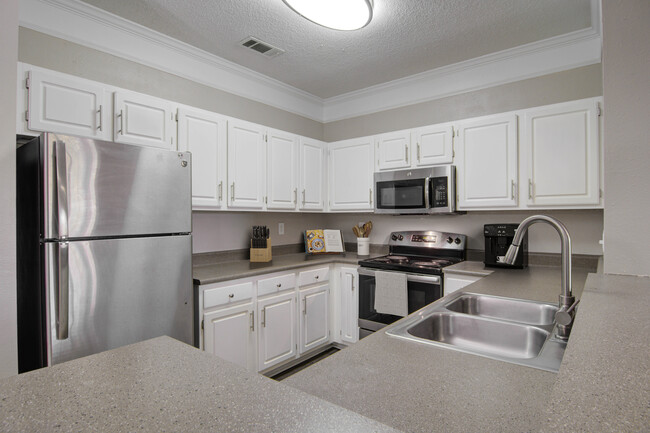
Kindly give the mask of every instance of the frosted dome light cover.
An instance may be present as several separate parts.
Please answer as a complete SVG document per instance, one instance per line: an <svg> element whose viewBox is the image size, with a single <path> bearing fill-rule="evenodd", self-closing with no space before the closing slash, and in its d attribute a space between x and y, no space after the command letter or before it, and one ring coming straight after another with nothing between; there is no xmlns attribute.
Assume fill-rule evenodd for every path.
<svg viewBox="0 0 650 433"><path fill-rule="evenodd" d="M338 30L357 30L367 25L372 19L372 0L283 0L286 4L298 14L311 21L322 26Z"/></svg>

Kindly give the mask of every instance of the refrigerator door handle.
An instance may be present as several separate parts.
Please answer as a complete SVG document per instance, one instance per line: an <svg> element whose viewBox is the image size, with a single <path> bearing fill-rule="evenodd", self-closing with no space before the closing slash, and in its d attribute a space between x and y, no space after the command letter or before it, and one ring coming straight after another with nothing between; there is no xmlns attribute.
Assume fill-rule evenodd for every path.
<svg viewBox="0 0 650 433"><path fill-rule="evenodd" d="M55 141L55 148L56 180L56 195L58 214L58 237L65 240L68 236L68 214L67 195L68 189L66 156L65 143L61 141Z"/></svg>
<svg viewBox="0 0 650 433"><path fill-rule="evenodd" d="M68 252L69 242L62 242L58 244L58 271L56 293L56 336L57 340L64 340L68 338L69 303L69 256Z"/></svg>

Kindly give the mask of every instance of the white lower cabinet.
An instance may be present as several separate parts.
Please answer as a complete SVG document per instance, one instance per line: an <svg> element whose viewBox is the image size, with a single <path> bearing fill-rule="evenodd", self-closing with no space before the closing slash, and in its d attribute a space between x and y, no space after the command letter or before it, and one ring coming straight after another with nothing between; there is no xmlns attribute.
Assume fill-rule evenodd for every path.
<svg viewBox="0 0 650 433"><path fill-rule="evenodd" d="M358 276L357 269L352 267L342 267L340 273L340 295L341 299L340 308L341 328L340 333L341 341L351 343L357 342L359 338L358 315Z"/></svg>
<svg viewBox="0 0 650 433"><path fill-rule="evenodd" d="M445 273L443 286L444 288L444 292L443 296L449 295L449 294L459 290L483 278L482 276L478 276L462 274L450 273Z"/></svg>
<svg viewBox="0 0 650 433"><path fill-rule="evenodd" d="M329 342L329 284L322 284L310 288L301 290L299 294L300 318L300 338L299 353L301 354Z"/></svg>
<svg viewBox="0 0 650 433"><path fill-rule="evenodd" d="M265 370L279 363L295 357L297 351L296 292L291 292L259 300L257 305L259 329L259 355L258 370Z"/></svg>
<svg viewBox="0 0 650 433"><path fill-rule="evenodd" d="M221 309L204 315L204 347L205 351L212 353L226 360L246 368L250 371L257 371L256 356L257 341L255 329L255 312L253 303L248 303L243 305Z"/></svg>

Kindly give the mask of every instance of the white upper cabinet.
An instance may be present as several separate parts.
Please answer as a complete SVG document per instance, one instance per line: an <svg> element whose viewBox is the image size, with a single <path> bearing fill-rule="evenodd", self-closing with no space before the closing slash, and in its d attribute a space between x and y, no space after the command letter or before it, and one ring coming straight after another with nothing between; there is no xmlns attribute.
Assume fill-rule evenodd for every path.
<svg viewBox="0 0 650 433"><path fill-rule="evenodd" d="M527 156L527 190L526 194L528 206L583 205L598 205L600 201L599 147L599 127L598 108L599 98L553 105L529 110L525 115L524 135L525 149Z"/></svg>
<svg viewBox="0 0 650 433"><path fill-rule="evenodd" d="M329 149L329 178L330 210L373 210L373 200L374 146L372 137L364 137L331 143Z"/></svg>
<svg viewBox="0 0 650 433"><path fill-rule="evenodd" d="M266 182L266 143L264 139L264 128L260 125L235 119L229 119L228 124L228 198L228 206L232 208L245 208L260 209L264 208Z"/></svg>
<svg viewBox="0 0 650 433"><path fill-rule="evenodd" d="M298 198L300 210L323 210L326 191L325 173L326 173L326 160L325 156L326 148L326 144L317 140L301 137L300 140L300 159L299 163L300 171L300 177L299 194Z"/></svg>
<svg viewBox="0 0 650 433"><path fill-rule="evenodd" d="M176 123L175 118L177 106L169 101L138 93L124 90L119 90L114 93L114 142L175 150L176 146L174 139L176 135Z"/></svg>
<svg viewBox="0 0 650 433"><path fill-rule="evenodd" d="M223 203L227 164L226 155L227 122L225 117L206 111L187 107L183 107L178 109L178 145L180 151L188 151L192 153L192 209L216 209L221 208Z"/></svg>
<svg viewBox="0 0 650 433"><path fill-rule="evenodd" d="M517 166L518 162L517 149L517 116L512 114L490 116L463 122L458 124L458 139L456 143L456 156L458 199L458 209L463 210L478 208L505 208L517 206Z"/></svg>
<svg viewBox="0 0 650 433"><path fill-rule="evenodd" d="M413 165L417 167L452 163L453 159L453 128L451 124L441 124L423 127L413 130L412 135L413 144L412 149L413 159Z"/></svg>
<svg viewBox="0 0 650 433"><path fill-rule="evenodd" d="M411 167L410 160L409 150L411 146L411 130L407 130L381 134L376 137L377 167L379 171Z"/></svg>
<svg viewBox="0 0 650 433"><path fill-rule="evenodd" d="M268 201L267 205L267 209L276 209L295 210L298 199L297 171L298 157L298 137L292 134L276 130L269 129L267 133L267 147L268 151L267 166L268 171L267 182Z"/></svg>
<svg viewBox="0 0 650 433"><path fill-rule="evenodd" d="M54 132L103 139L110 139L110 117L104 99L104 89L101 84L53 72L37 71L30 71L27 78L28 96L28 108L27 121L29 130Z"/></svg>

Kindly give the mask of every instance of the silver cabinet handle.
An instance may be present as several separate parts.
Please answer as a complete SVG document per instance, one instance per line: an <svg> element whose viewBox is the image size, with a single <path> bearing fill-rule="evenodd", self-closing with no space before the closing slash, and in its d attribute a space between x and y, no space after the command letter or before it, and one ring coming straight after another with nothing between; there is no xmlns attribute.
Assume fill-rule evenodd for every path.
<svg viewBox="0 0 650 433"><path fill-rule="evenodd" d="M516 185L514 180L511 180L511 199L515 200L515 195Z"/></svg>
<svg viewBox="0 0 650 433"><path fill-rule="evenodd" d="M117 132L119 133L117 134L123 135L123 125L124 121L123 116L123 110L120 110L120 111L117 117L120 119L120 127Z"/></svg>
<svg viewBox="0 0 650 433"><path fill-rule="evenodd" d="M369 203L371 206L373 202L372 189L371 187L369 190Z"/></svg>
<svg viewBox="0 0 650 433"><path fill-rule="evenodd" d="M408 149L408 145L406 145L405 148L405 160L408 164L409 160Z"/></svg>
<svg viewBox="0 0 650 433"><path fill-rule="evenodd" d="M234 202L235 196L235 185L234 181L231 185L231 202Z"/></svg>
<svg viewBox="0 0 650 433"><path fill-rule="evenodd" d="M254 323L254 311L251 311L250 314L250 330L253 331L255 330Z"/></svg>
<svg viewBox="0 0 650 433"><path fill-rule="evenodd" d="M420 154L420 145L418 141L417 146L417 161L420 162L420 157L421 159Z"/></svg>
<svg viewBox="0 0 650 433"><path fill-rule="evenodd" d="M265 306L262 310L262 320L261 325L262 327L266 327L266 323L265 321L266 317L265 310Z"/></svg>
<svg viewBox="0 0 650 433"><path fill-rule="evenodd" d="M58 277L56 295L56 336L57 340L64 340L68 338L69 297L69 259L68 252L69 246L68 242L61 242L58 247Z"/></svg>
<svg viewBox="0 0 650 433"><path fill-rule="evenodd" d="M304 188L302 191L302 204L304 208L306 200L305 196L306 192Z"/></svg>
<svg viewBox="0 0 650 433"><path fill-rule="evenodd" d="M303 298L304 308L303 313L306 317L307 313L307 298L305 298L307 297Z"/></svg>
<svg viewBox="0 0 650 433"><path fill-rule="evenodd" d="M533 197L533 184L531 179L529 179L528 182L528 190L529 199L532 199Z"/></svg>
<svg viewBox="0 0 650 433"><path fill-rule="evenodd" d="M294 204L297 204L297 188L294 188Z"/></svg>
<svg viewBox="0 0 650 433"><path fill-rule="evenodd" d="M68 236L68 215L67 196L68 192L66 152L65 143L61 141L55 141L55 156L56 178L56 198L57 202L56 207L58 211L58 237L65 240Z"/></svg>
<svg viewBox="0 0 650 433"><path fill-rule="evenodd" d="M99 119L97 130L98 129L99 131L103 131L103 108L101 104L98 111Z"/></svg>
<svg viewBox="0 0 650 433"><path fill-rule="evenodd" d="M354 275L351 275L351 291L353 292L355 287L354 282Z"/></svg>
<svg viewBox="0 0 650 433"><path fill-rule="evenodd" d="M221 203L223 196L223 181L220 181L218 187L218 199Z"/></svg>

